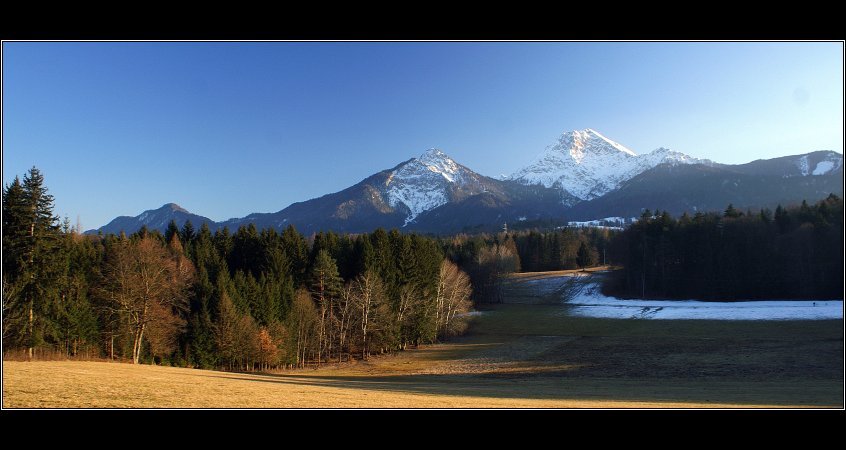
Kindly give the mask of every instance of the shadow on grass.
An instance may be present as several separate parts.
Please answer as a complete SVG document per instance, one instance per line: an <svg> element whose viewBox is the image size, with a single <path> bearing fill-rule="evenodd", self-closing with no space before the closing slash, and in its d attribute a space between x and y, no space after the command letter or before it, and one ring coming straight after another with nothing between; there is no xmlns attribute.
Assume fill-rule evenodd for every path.
<svg viewBox="0 0 846 450"><path fill-rule="evenodd" d="M580 401L605 401L639 403L660 403L733 404L740 406L770 405L781 406L842 407L843 384L828 380L815 380L804 383L793 380L745 382L741 381L670 379L665 380L651 379L579 378L573 376L582 368L576 367L549 367L486 373L430 374L354 376L315 376L291 374L264 374L249 376L241 374L207 376L253 382L327 388L354 389L395 393L505 399Z"/></svg>

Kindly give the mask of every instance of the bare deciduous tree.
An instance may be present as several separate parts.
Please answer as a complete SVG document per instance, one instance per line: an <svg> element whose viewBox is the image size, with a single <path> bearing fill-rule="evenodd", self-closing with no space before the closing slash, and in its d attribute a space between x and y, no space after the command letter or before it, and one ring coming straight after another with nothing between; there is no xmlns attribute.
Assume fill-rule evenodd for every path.
<svg viewBox="0 0 846 450"><path fill-rule="evenodd" d="M121 313L128 321L132 334L133 345L132 356L133 363L137 364L140 359L143 341L151 322L163 314L177 315L187 308L187 292L193 276L193 266L183 255L172 252L162 246L158 240L148 236L134 242L125 239L115 244L104 268L104 279L101 293L108 301L109 307ZM167 325L159 319L153 327L159 332Z"/></svg>
<svg viewBox="0 0 846 450"><path fill-rule="evenodd" d="M353 298L357 310L362 340L362 358L366 360L369 354L369 343L368 336L373 330L374 326L377 322L377 312L379 308L384 302L385 296L383 282L376 272L370 270L358 276L353 283Z"/></svg>
<svg viewBox="0 0 846 450"><path fill-rule="evenodd" d="M343 351L346 345L348 358L350 351L350 336L352 329L352 325L355 308L353 294L353 287L352 283L347 283L342 289L338 301L338 313L335 320L335 326L337 330L336 334L338 338L338 362L342 362L342 357Z"/></svg>
<svg viewBox="0 0 846 450"><path fill-rule="evenodd" d="M305 366L306 357L309 347L312 343L312 339L316 332L318 315L310 294L306 289L299 289L296 293L288 319L288 328L293 334L296 344L297 364L301 367Z"/></svg>
<svg viewBox="0 0 846 450"><path fill-rule="evenodd" d="M472 304L470 300L472 288L468 275L459 269L458 266L448 260L444 260L441 265L439 273L436 295L437 334L443 336L450 336L461 332L464 325L455 320L457 315L468 312Z"/></svg>

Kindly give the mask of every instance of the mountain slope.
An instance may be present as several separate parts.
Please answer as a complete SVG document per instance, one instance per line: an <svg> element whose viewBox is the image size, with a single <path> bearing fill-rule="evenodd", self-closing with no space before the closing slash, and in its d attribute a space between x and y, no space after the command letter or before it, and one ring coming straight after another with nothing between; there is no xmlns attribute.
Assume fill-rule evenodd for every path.
<svg viewBox="0 0 846 450"><path fill-rule="evenodd" d="M516 171L510 178L524 184L556 188L572 195L575 199L564 203L570 206L584 200L597 198L619 187L622 183L643 172L662 163L679 164L710 164L710 161L694 158L679 152L663 148L657 149L650 153L638 156L635 152L591 129L562 133L557 143L549 147L527 166Z"/></svg>
<svg viewBox="0 0 846 450"><path fill-rule="evenodd" d="M384 183L386 197L389 205L404 211L407 215L404 226L411 222L422 213L433 209L450 202L458 201L470 196L489 191L500 191L498 181L478 174L451 159L448 155L437 149L429 149L420 157L410 160L394 169Z"/></svg>
<svg viewBox="0 0 846 450"><path fill-rule="evenodd" d="M214 230L225 226L234 231L240 226L254 223L258 229L273 227L280 230L291 224L305 234L325 230L347 233L369 232L379 227L426 233L448 233L499 230L504 223L552 223L566 220L581 221L613 216L638 217L644 208L667 210L675 214L707 210L723 210L730 202L740 209L764 207L822 199L830 193L843 195L843 155L829 151L821 151L736 165L722 165L662 148L641 156L591 129L566 133L531 165L518 171L509 179L498 180L481 175L458 163L440 150L431 149L390 169L380 171L343 190L291 205L275 213L256 213L218 223L191 213L174 204L168 204L135 217L120 216L99 230L105 233L135 232L142 226L163 231L172 219L181 227L189 218L196 228L205 222Z"/></svg>
<svg viewBox="0 0 846 450"><path fill-rule="evenodd" d="M730 203L740 209L765 207L773 209L779 204L783 205L796 204L804 200L811 202L824 198L831 193L843 197L843 174L842 155L834 152L814 152L808 154L758 161L741 165L683 165L675 166L663 164L642 173L623 184L620 188L596 199L578 204L568 211L567 215L570 220L587 220L610 216L639 217L643 209L661 209L677 215L687 212L723 210ZM809 161L809 169L802 175L803 161ZM817 176L812 174L822 164Z"/></svg>
<svg viewBox="0 0 846 450"><path fill-rule="evenodd" d="M780 175L786 178L790 177L823 175L841 168L843 164L843 155L832 151L816 151L807 154L781 157L770 159L753 161L749 163L731 166L736 172L753 175Z"/></svg>
<svg viewBox="0 0 846 450"><path fill-rule="evenodd" d="M125 216L120 216L114 219L99 229L86 231L86 234L96 234L99 230L104 234L118 234L122 231L128 234L138 231L141 227L146 225L148 229L164 231L171 220L175 221L177 225L181 228L187 220L190 220L195 228L199 228L203 223L207 223L213 231L216 227L216 223L209 218L191 213L178 205L174 203L168 203L157 209L153 210L148 210L135 217Z"/></svg>
<svg viewBox="0 0 846 450"><path fill-rule="evenodd" d="M233 229L243 224L253 222L259 228L270 226L283 228L290 224L306 234L323 230L333 230L339 232L369 232L376 228L427 229L414 224L421 215L447 204L452 204L483 193L492 193L499 196L507 196L502 182L476 173L455 161L439 149L429 149L417 158L413 158L387 170L379 172L344 190L307 201L295 203L278 212L270 214L253 214L242 219L234 219L221 224Z"/></svg>
<svg viewBox="0 0 846 450"><path fill-rule="evenodd" d="M379 227L393 228L403 226L406 214L389 205L384 190L379 188L389 179L391 169L375 174L344 190L302 202L295 203L278 212L252 214L240 219L232 219L220 224L234 230L243 225L254 223L258 229L270 227L282 229L292 224L300 231L306 233L330 229L339 232L358 232Z"/></svg>

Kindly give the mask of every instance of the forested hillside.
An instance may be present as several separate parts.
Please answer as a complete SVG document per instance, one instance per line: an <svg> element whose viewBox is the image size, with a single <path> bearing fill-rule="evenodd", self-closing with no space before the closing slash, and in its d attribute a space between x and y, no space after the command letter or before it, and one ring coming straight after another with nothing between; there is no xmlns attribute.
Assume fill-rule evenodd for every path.
<svg viewBox="0 0 846 450"><path fill-rule="evenodd" d="M260 231L253 225L240 227L234 234L225 228L212 234L205 224L197 231L189 221L180 229L172 222L164 234L144 228L131 235L83 236L65 220L61 225L53 213L53 203L40 172L34 167L21 181L17 178L3 189L3 353L24 351L27 358L84 355L207 368L251 369L316 364L402 349L462 332L472 289L467 275L445 257L441 247L434 239L379 229L369 234L339 236L334 233L319 233L307 239L290 226L281 233L269 227Z"/></svg>
<svg viewBox="0 0 846 450"><path fill-rule="evenodd" d="M616 237L609 248L609 255L622 267L606 286L607 294L631 297L728 300L745 299L842 299L843 289L844 212L842 199L833 194L811 206L803 201L801 205L785 208L779 205L775 210L741 211L730 205L721 213L698 213L692 217L686 214L676 219L666 212L644 212L640 220Z"/></svg>

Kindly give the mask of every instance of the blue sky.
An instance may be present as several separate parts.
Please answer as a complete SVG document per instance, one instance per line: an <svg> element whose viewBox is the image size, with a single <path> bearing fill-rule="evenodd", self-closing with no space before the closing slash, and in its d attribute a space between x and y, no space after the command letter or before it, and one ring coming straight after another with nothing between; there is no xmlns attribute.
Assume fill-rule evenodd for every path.
<svg viewBox="0 0 846 450"><path fill-rule="evenodd" d="M117 215L135 215L171 201L215 220L281 210L290 204L343 189L370 175L437 147L472 169L489 176L507 175L526 164L566 130L592 128L642 154L661 146L728 164L826 149L843 152L843 43L402 43L281 43L139 43L3 42L3 184L36 165L56 199L56 214L80 219L85 230L102 226Z"/></svg>

